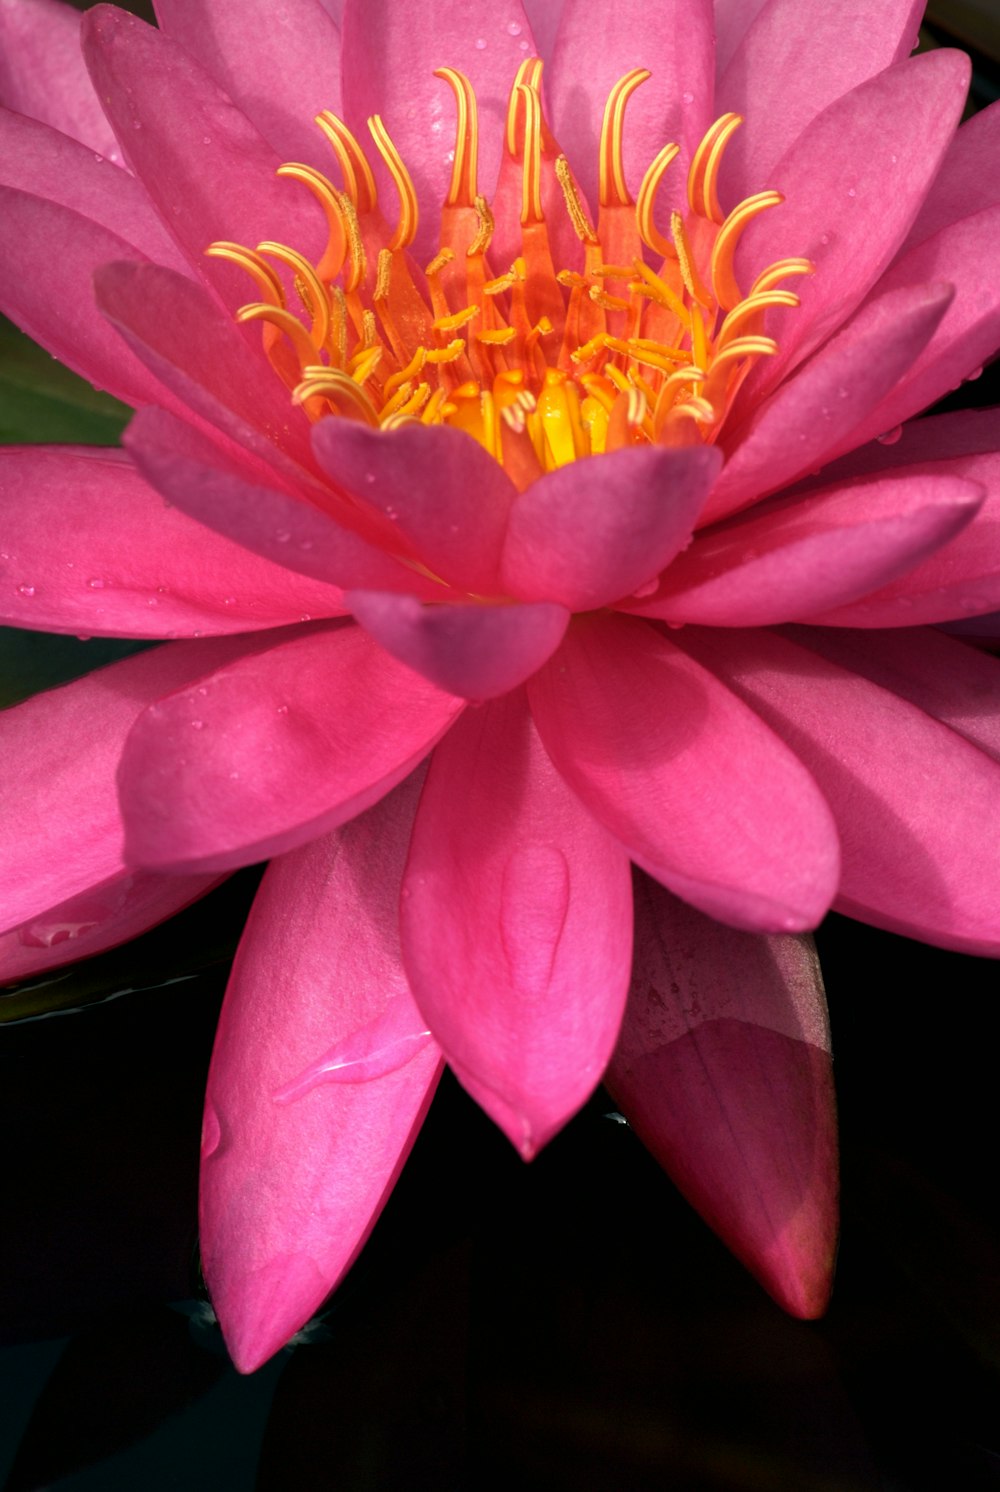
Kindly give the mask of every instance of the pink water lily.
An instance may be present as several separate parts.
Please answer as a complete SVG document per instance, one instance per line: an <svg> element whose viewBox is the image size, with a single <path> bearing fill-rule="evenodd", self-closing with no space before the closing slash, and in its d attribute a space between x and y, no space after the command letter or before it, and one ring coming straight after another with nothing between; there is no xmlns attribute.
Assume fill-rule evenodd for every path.
<svg viewBox="0 0 1000 1492"><path fill-rule="evenodd" d="M158 0L159 30L105 5L80 18L57 0L6 0L0 8L3 309L59 359L138 409L121 451L15 447L2 452L2 618L18 626L167 642L6 713L2 741L9 815L0 973L13 978L109 947L178 910L236 867L273 856L243 938L221 1017L205 1112L201 1240L206 1276L235 1362L252 1370L309 1318L361 1250L415 1137L444 1062L529 1159L605 1079L618 1104L702 1213L788 1310L818 1315L829 1292L836 1227L836 1147L826 1007L808 931L832 906L876 925L975 954L997 954L998 663L926 625L1000 610L1000 448L994 413L913 418L1000 347L998 106L960 127L969 64L951 51L910 58L921 6L906 0L844 10L809 0L672 0L653 8L622 0L596 20L585 0L408 8L389 0L285 0Z"/></svg>

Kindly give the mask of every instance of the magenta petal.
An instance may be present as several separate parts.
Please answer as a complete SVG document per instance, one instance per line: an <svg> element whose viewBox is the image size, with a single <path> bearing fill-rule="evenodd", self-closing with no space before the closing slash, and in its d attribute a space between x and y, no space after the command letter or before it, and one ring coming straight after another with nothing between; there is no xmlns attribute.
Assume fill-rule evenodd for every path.
<svg viewBox="0 0 1000 1492"><path fill-rule="evenodd" d="M227 240L250 246L279 236L317 263L326 241L326 227L321 211L308 192L275 176L280 159L235 105L200 68L194 58L161 31L110 5L99 5L88 12L83 24L83 47L88 66L128 162L194 266L217 285L232 310L247 302L247 276L224 261L205 257L204 250L212 241Z"/></svg>
<svg viewBox="0 0 1000 1492"><path fill-rule="evenodd" d="M73 210L12 188L0 186L0 254L5 268L0 287L0 307L19 326L67 366L101 388L133 405L153 402L174 403L169 393L128 351L94 305L92 278L95 267L108 259L131 261L130 269L144 263L144 255L115 234Z"/></svg>
<svg viewBox="0 0 1000 1492"><path fill-rule="evenodd" d="M873 407L891 392L929 342L954 298L953 286L918 284L879 295L862 307L846 326L752 412L744 427L733 440L729 458L706 506L704 521L719 519L808 473L817 472L833 452L858 443L857 430L867 422Z"/></svg>
<svg viewBox="0 0 1000 1492"><path fill-rule="evenodd" d="M567 788L541 746L521 693L467 713L433 755L416 820L400 905L404 960L419 1007L461 1081L527 1160L532 1157L585 1101L601 1077L617 1036L628 982L631 953L631 907L627 857Z"/></svg>
<svg viewBox="0 0 1000 1492"><path fill-rule="evenodd" d="M203 287L157 264L106 263L94 274L94 292L99 309L142 362L189 408L253 454L292 476L306 474L287 459L312 465L307 422L292 418L288 393L262 354L249 344L240 329ZM120 359L123 351L119 337L114 337ZM142 402L163 403L165 399L153 397Z"/></svg>
<svg viewBox="0 0 1000 1492"><path fill-rule="evenodd" d="M0 843L0 879L4 892L0 931L16 927L122 873L122 821L115 786L115 773L126 735L141 712L158 698L245 653L254 645L241 638L169 645L102 669L66 686L34 697L4 713L0 753L0 815L12 828Z"/></svg>
<svg viewBox="0 0 1000 1492"><path fill-rule="evenodd" d="M742 390L742 404L766 391L845 321L889 263L904 238L937 171L961 113L969 82L969 59L962 54L943 50L912 58L876 75L827 107L806 128L775 168L769 185L785 195L784 205L758 218L748 230L737 262L742 282L748 283L766 266L791 253L808 256L816 265L816 274L795 284L801 307L776 311L769 322L768 333L779 341L779 353L757 369ZM922 280L948 277L923 274Z"/></svg>
<svg viewBox="0 0 1000 1492"><path fill-rule="evenodd" d="M923 0L881 0L876 7L803 4L801 0L768 0L747 29L718 84L716 114L733 110L746 120L727 149L723 179L740 198L770 187L774 166L787 147L822 109L872 76L910 55L924 6Z"/></svg>
<svg viewBox="0 0 1000 1492"><path fill-rule="evenodd" d="M813 616L861 597L910 570L968 526L979 511L985 488L949 475L915 475L907 479L884 479L773 501L703 533L671 567L655 596L628 606L631 611L676 622L729 626L763 626Z"/></svg>
<svg viewBox="0 0 1000 1492"><path fill-rule="evenodd" d="M5 107L46 123L112 161L119 159L115 137L102 109L81 55L80 38L82 17L76 9L58 0L5 0L0 6L0 101Z"/></svg>
<svg viewBox="0 0 1000 1492"><path fill-rule="evenodd" d="M441 1060L406 984L399 956L396 908L416 789L408 784L357 821L271 864L258 894L239 950L219 1023L206 1100L201 1193L201 1249L205 1275L231 1355L241 1372L250 1372L280 1348L315 1311L351 1266L389 1195L419 1128L441 1069ZM325 1081L318 1068L331 1048L349 1045L359 1058L367 1042L374 1056L390 1029L398 1042L412 1035L410 1059L359 1081Z"/></svg>
<svg viewBox="0 0 1000 1492"><path fill-rule="evenodd" d="M4 536L6 593L0 603L0 618L16 626L84 634L160 638L192 634L223 634L298 622L305 611L318 617L344 614L340 591L271 564L164 504L122 452L92 448L49 447L0 447L0 524Z"/></svg>
<svg viewBox="0 0 1000 1492"><path fill-rule="evenodd" d="M380 114L414 182L420 203L443 203L449 189L455 140L454 105L448 83L434 77L435 70L447 65L467 75L476 93L481 124L479 140L479 190L491 198L499 170L502 132L498 125L505 117L509 93L520 63L532 53L531 31L520 0L512 0L500 11L491 0L465 0L462 6L434 5L424 8L416 26L413 14L395 0L348 0L344 8L342 50L344 119L361 140L367 137L366 119ZM414 249L421 264L437 252L436 216L426 215ZM398 79L407 79L405 88L398 87Z"/></svg>
<svg viewBox="0 0 1000 1492"><path fill-rule="evenodd" d="M636 193L651 159L668 142L677 141L682 151L663 185L663 206L680 207L689 159L713 118L714 70L714 38L711 0L660 0L652 6L640 0L617 0L596 16L591 0L565 0L554 50L546 81L553 131L565 148L577 143L569 158L583 191L597 211L598 144L605 102L615 83L635 66L646 66L652 74L629 102L625 132L625 174L632 193Z"/></svg>
<svg viewBox="0 0 1000 1492"><path fill-rule="evenodd" d="M675 449L650 447L624 449L599 458L574 462L550 472L526 489L515 501L504 548L501 576L504 589L521 599L555 601L571 610L597 609L653 580L690 538L696 520L721 465L718 453L706 447Z"/></svg>
<svg viewBox="0 0 1000 1492"><path fill-rule="evenodd" d="M323 138L313 121L321 109L341 113L339 29L318 0L283 0L280 9L267 0L156 0L157 20L167 36L188 50L243 111L283 160L310 161L322 166L328 157Z"/></svg>
<svg viewBox="0 0 1000 1492"><path fill-rule="evenodd" d="M163 876L123 870L108 880L38 914L20 926L0 935L0 984L13 983L118 946L170 918L219 884L219 875L187 876Z"/></svg>
<svg viewBox="0 0 1000 1492"><path fill-rule="evenodd" d="M711 673L697 666L649 624L625 617L604 616L572 625L561 649L528 686L532 708L545 747L570 785L641 866L681 897L728 924L755 931L796 931L815 924L827 909L838 884L838 851L833 821L812 777L786 746Z"/></svg>
<svg viewBox="0 0 1000 1492"><path fill-rule="evenodd" d="M701 1215L784 1309L806 1320L823 1314L831 1288L838 1228L836 1111L826 1007L818 961L810 938L754 936L724 928L673 898L656 883L636 875L636 947L632 985L618 1046L604 1082L638 1135Z"/></svg>
<svg viewBox="0 0 1000 1492"><path fill-rule="evenodd" d="M518 493L503 469L477 442L463 432L440 426L407 425L394 431L375 430L346 419L324 419L313 427L313 447L317 460L338 488L376 515L389 541L404 541L423 564L451 584L477 594L495 594L498 584L498 565L508 515Z"/></svg>
<svg viewBox="0 0 1000 1492"><path fill-rule="evenodd" d="M449 693L477 701L495 697L524 682L552 655L564 636L570 615L557 605L482 606L473 604L423 606L415 597L350 591L344 599L357 620L394 657Z"/></svg>
<svg viewBox="0 0 1000 1492"><path fill-rule="evenodd" d="M126 432L125 445L144 476L171 504L247 549L290 570L334 585L365 585L437 595L442 589L339 525L328 513L305 500L305 493L327 501L331 495L307 486L302 496L294 496L281 488L279 475L243 454L224 449L199 431L159 409L140 410Z"/></svg>
<svg viewBox="0 0 1000 1492"><path fill-rule="evenodd" d="M864 921L957 950L995 956L1000 950L1000 900L996 848L1000 822L1000 766L953 731L900 697L771 632L731 631L724 638L710 629L684 629L683 648L714 671L786 740L818 782L838 824L843 862L837 908ZM983 708L995 710L995 701L983 700Z"/></svg>
<svg viewBox="0 0 1000 1492"><path fill-rule="evenodd" d="M332 625L313 629L289 642L281 641L162 700L142 714L126 742L119 771L128 861L152 869L179 871L228 869L292 849L348 820L381 798L417 764L462 709L462 702L444 694L390 658L357 627Z"/></svg>
<svg viewBox="0 0 1000 1492"><path fill-rule="evenodd" d="M110 231L151 258L187 273L187 265L149 201L141 185L124 170L116 169L105 157L43 123L0 108L0 182L33 194L75 211Z"/></svg>
<svg viewBox="0 0 1000 1492"><path fill-rule="evenodd" d="M984 208L1000 203L1000 177L993 168L1000 152L1000 101L981 110L963 123L956 133L946 153L940 170L900 251L901 256L943 229Z"/></svg>

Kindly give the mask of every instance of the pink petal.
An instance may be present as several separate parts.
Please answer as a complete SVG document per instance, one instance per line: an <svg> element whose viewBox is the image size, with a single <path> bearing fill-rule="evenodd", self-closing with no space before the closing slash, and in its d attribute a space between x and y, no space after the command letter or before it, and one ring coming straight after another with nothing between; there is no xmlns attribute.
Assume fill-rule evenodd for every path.
<svg viewBox="0 0 1000 1492"><path fill-rule="evenodd" d="M566 609L546 603L505 606L490 606L473 604L424 606L415 597L371 592L349 591L344 598L357 620L391 655L446 692L479 702L500 695L522 683L550 657L563 638L570 617Z"/></svg>
<svg viewBox="0 0 1000 1492"><path fill-rule="evenodd" d="M836 1113L825 999L816 953L809 938L752 936L723 927L676 900L653 881L636 876L636 951L632 985L619 1044L604 1082L641 1139L713 1229L785 1310L808 1320L825 1311L832 1282L838 1226Z"/></svg>
<svg viewBox="0 0 1000 1492"><path fill-rule="evenodd" d="M0 510L5 549L0 617L16 626L81 634L163 638L183 634L222 634L298 622L305 610L320 617L344 614L340 590L301 577L259 558L164 504L122 452L92 448L50 447L0 448Z"/></svg>
<svg viewBox="0 0 1000 1492"><path fill-rule="evenodd" d="M416 26L411 13L393 0L345 0L342 51L344 117L360 140L367 138L366 119L379 113L410 174L426 216L414 250L422 264L438 249L437 206L445 200L450 182L455 134L454 104L448 84L432 75L443 66L456 68L468 77L476 93L480 121L478 181L480 191L490 198L498 176L503 121L511 88L520 63L534 52L530 28L520 0L512 0L500 10L489 0L468 0L460 7L437 5L425 7ZM399 89L395 80L406 78L407 86Z"/></svg>
<svg viewBox="0 0 1000 1492"><path fill-rule="evenodd" d="M411 997L399 958L396 906L416 791L408 784L357 821L273 863L266 873L239 950L219 1023L206 1100L201 1193L201 1249L205 1274L231 1355L240 1370L249 1373L279 1349L335 1288L359 1252L391 1191L418 1131L441 1069L441 1058ZM367 1078L361 1065L336 1071L337 1048L385 1054L387 1035L399 1054L396 1066L383 1060L378 1077Z"/></svg>
<svg viewBox="0 0 1000 1492"><path fill-rule="evenodd" d="M815 615L856 600L910 570L968 526L979 511L985 489L961 478L931 475L837 487L802 496L777 499L713 529L703 530L692 546L674 562L654 597L628 605L630 611L675 622L730 626L762 626Z"/></svg>
<svg viewBox="0 0 1000 1492"><path fill-rule="evenodd" d="M645 171L662 146L672 141L681 145L681 155L673 165L662 190L663 208L680 206L690 157L713 119L714 38L711 0L664 0L652 7L639 0L617 0L597 17L589 0L565 0L546 88L554 133L570 154L570 163L583 191L596 211L598 200L598 145L605 102L615 83L635 66L647 66L651 75L630 100L626 117L624 162L626 179L633 194L637 192Z"/></svg>
<svg viewBox="0 0 1000 1492"><path fill-rule="evenodd" d="M125 445L144 476L168 501L212 529L288 570L334 584L367 585L438 595L442 588L398 563L337 523L328 513L306 501L310 488L296 496L281 487L282 478L245 454L223 448L197 430L156 408L139 411L126 432ZM315 488L318 499L328 496Z"/></svg>
<svg viewBox="0 0 1000 1492"><path fill-rule="evenodd" d="M442 693L387 656L358 627L320 627L203 678L197 688L182 689L145 711L128 737L119 771L119 786L126 825L126 855L129 863L172 872L225 870L295 848L347 821L381 798L417 764L458 714L463 703Z"/></svg>
<svg viewBox="0 0 1000 1492"><path fill-rule="evenodd" d="M201 286L163 267L130 263L105 263L93 277L97 305L139 358L184 405L252 453L291 476L303 478L306 472L283 457L312 466L308 421L291 405L290 396L261 353L249 344L238 327ZM164 403L162 396L145 402ZM121 340L114 338L122 357Z"/></svg>
<svg viewBox="0 0 1000 1492"><path fill-rule="evenodd" d="M313 161L322 168L330 153L313 119L324 108L340 114L340 31L318 0L284 0L280 8L266 0L157 0L157 19L166 36L186 49L241 109L284 161Z"/></svg>
<svg viewBox="0 0 1000 1492"><path fill-rule="evenodd" d="M939 468L975 479L978 465L974 458L994 455L1000 447L996 413L991 409L976 410L968 409L931 416L907 423L887 442L871 442L847 454L822 472L822 481L866 476L915 468L928 469L926 463L949 462L948 466Z"/></svg>
<svg viewBox="0 0 1000 1492"><path fill-rule="evenodd" d="M710 629L684 629L683 648L716 673L780 734L809 768L833 811L840 837L843 863L837 909L875 925L961 951L992 955L1000 953L1000 887L996 879L1000 767L951 730L902 699L772 633L735 631L720 636Z"/></svg>
<svg viewBox="0 0 1000 1492"><path fill-rule="evenodd" d="M735 200L771 187L774 168L786 149L824 108L871 77L908 56L914 44L924 6L922 0L884 0L876 7L802 4L802 0L771 0L757 12L719 81L716 112L734 111L746 120L727 148L722 187L730 186Z"/></svg>
<svg viewBox="0 0 1000 1492"><path fill-rule="evenodd" d="M140 184L125 171L114 167L105 157L39 121L0 108L0 182L67 207L107 229L146 256L187 272L186 263L156 214Z"/></svg>
<svg viewBox="0 0 1000 1492"><path fill-rule="evenodd" d="M281 238L317 263L326 242L326 224L310 193L274 175L280 159L233 103L200 68L194 58L159 31L112 5L99 5L87 13L82 30L84 57L126 158L193 265L217 286L232 310L256 297L251 281L233 266L203 254L212 241L225 240L252 246L265 239Z"/></svg>
<svg viewBox="0 0 1000 1492"><path fill-rule="evenodd" d="M524 0L524 7L531 29L536 49L536 54L547 62L553 55L558 29L566 0Z"/></svg>
<svg viewBox="0 0 1000 1492"><path fill-rule="evenodd" d="M71 209L12 188L0 186L0 253L5 267L0 287L0 306L8 316L59 360L97 386L133 405L151 402L173 403L168 391L132 356L95 308L91 281L95 266L109 259L127 260L133 268L144 262L142 254L115 234Z"/></svg>
<svg viewBox="0 0 1000 1492"><path fill-rule="evenodd" d="M838 872L836 836L828 809L808 772L782 743L715 678L647 624L629 618L606 616L573 624L559 653L528 685L532 708L543 741L556 766L589 808L626 847L633 859L677 894L728 924L756 931L798 931L819 921L835 892Z"/></svg>
<svg viewBox="0 0 1000 1492"><path fill-rule="evenodd" d="M936 278L948 278L955 284L955 297L935 333L891 392L876 405L852 436L852 446L892 430L954 388L965 378L976 376L984 363L995 354L1000 337L1000 281L991 262L1000 229L1000 204L949 225L897 261L883 278L880 289L890 290Z"/></svg>
<svg viewBox="0 0 1000 1492"><path fill-rule="evenodd" d="M838 666L860 674L873 683L910 702L964 737L996 760L1000 762L1000 714L993 709L984 709L984 703L1000 698L1000 660L932 629L887 629L877 633L839 628L796 627L788 629L787 635Z"/></svg>
<svg viewBox="0 0 1000 1492"><path fill-rule="evenodd" d="M555 601L574 611L601 607L654 579L688 540L721 462L718 453L708 448L670 449L647 447L623 449L595 460L577 461L548 473L520 494L513 508L503 554L502 581L507 592L522 599Z"/></svg>
<svg viewBox="0 0 1000 1492"><path fill-rule="evenodd" d="M631 958L631 905L627 858L567 788L544 752L520 693L468 713L434 753L418 811L402 893L401 918L404 959L416 1000L459 1079L529 1161L594 1091L611 1053L621 1020Z"/></svg>
<svg viewBox="0 0 1000 1492"><path fill-rule="evenodd" d="M518 493L499 464L475 440L460 431L438 426L408 425L391 432L375 430L346 419L327 418L313 426L313 448L319 463L340 490L375 513L389 540L403 540L428 568L454 585L479 594L496 594L499 559L510 508Z"/></svg>
<svg viewBox="0 0 1000 1492"><path fill-rule="evenodd" d="M741 395L742 408L748 407L844 322L892 260L936 174L960 116L969 81L970 63L964 54L943 50L915 57L876 75L827 107L806 128L774 168L771 186L784 194L784 205L757 218L747 231L737 263L741 283L748 285L764 267L787 255L805 255L815 263L816 274L795 284L802 305L773 313L767 330L779 343L779 352L748 378ZM920 281L944 277L922 274Z"/></svg>
<svg viewBox="0 0 1000 1492"><path fill-rule="evenodd" d="M123 872L121 819L115 787L115 773L126 735L143 710L160 697L246 653L254 645L241 638L169 645L104 668L60 689L38 695L4 713L0 761L0 811L10 830L0 842L0 883L5 886L0 931L17 927Z"/></svg>
<svg viewBox="0 0 1000 1492"><path fill-rule="evenodd" d="M961 125L949 145L940 170L900 251L904 255L943 229L985 208L1000 203L1000 181L994 167L1000 148L1000 101L979 111Z"/></svg>
<svg viewBox="0 0 1000 1492"><path fill-rule="evenodd" d="M46 123L111 160L118 160L116 141L84 64L80 48L81 17L78 10L57 0L4 0L0 7L0 101L6 107Z"/></svg>
<svg viewBox="0 0 1000 1492"><path fill-rule="evenodd" d="M714 0L716 43L716 74L721 78L733 55L739 46L748 29L762 9L768 4L768 0Z"/></svg>
<svg viewBox="0 0 1000 1492"><path fill-rule="evenodd" d="M864 306L845 327L752 412L746 426L733 438L733 450L705 508L705 522L721 518L765 494L775 491L805 473L818 471L832 452L857 442L856 431L867 420L872 408L895 387L931 338L954 297L951 285L917 285L879 295Z"/></svg>
<svg viewBox="0 0 1000 1492"><path fill-rule="evenodd" d="M36 915L17 928L0 935L0 984L12 983L91 956L124 943L175 915L217 885L220 878L216 875L190 877L162 876L122 871L106 881Z"/></svg>

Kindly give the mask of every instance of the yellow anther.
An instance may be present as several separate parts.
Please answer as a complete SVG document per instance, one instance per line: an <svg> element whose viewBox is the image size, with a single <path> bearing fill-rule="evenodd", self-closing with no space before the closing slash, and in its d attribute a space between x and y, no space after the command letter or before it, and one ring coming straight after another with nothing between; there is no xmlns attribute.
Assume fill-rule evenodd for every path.
<svg viewBox="0 0 1000 1492"><path fill-rule="evenodd" d="M373 311L365 309L362 314L363 337L362 342L363 347L368 348L378 344L377 321Z"/></svg>
<svg viewBox="0 0 1000 1492"><path fill-rule="evenodd" d="M387 301L390 292L393 257L390 249L384 248L379 251L376 263L376 280L373 298L376 303Z"/></svg>
<svg viewBox="0 0 1000 1492"><path fill-rule="evenodd" d="M418 229L419 215L417 197L413 182L380 116L374 115L368 119L367 124L376 146L392 178L400 200L400 213L396 229L388 243L389 252L394 252L412 243Z"/></svg>
<svg viewBox="0 0 1000 1492"><path fill-rule="evenodd" d="M261 294L268 303L281 307L285 305L283 289L279 277L270 265L255 251L237 244L224 241L212 242L204 252L206 256L225 260L232 263L250 275Z"/></svg>
<svg viewBox="0 0 1000 1492"><path fill-rule="evenodd" d="M368 212L376 205L377 195L374 176L357 140L345 123L330 111L324 110L314 120L323 132L333 149L343 174L345 190L357 212L362 213Z"/></svg>
<svg viewBox="0 0 1000 1492"><path fill-rule="evenodd" d="M347 361L347 311L345 294L341 286L332 286L331 291L331 333L328 345L331 354L336 360L336 366L343 367Z"/></svg>
<svg viewBox="0 0 1000 1492"><path fill-rule="evenodd" d="M480 314L480 307L476 305L471 305L454 314L436 319L432 324L435 330L445 333L459 330Z"/></svg>
<svg viewBox="0 0 1000 1492"><path fill-rule="evenodd" d="M638 339L629 339L626 345L628 355L641 365L672 374L679 365L683 365L689 358L689 353L676 349L655 344L645 344Z"/></svg>
<svg viewBox="0 0 1000 1492"><path fill-rule="evenodd" d="M614 85L606 102L601 130L599 165L599 201L602 206L631 205L632 201L625 179L622 152L624 116L628 101L637 88L652 75L647 69L634 68Z"/></svg>
<svg viewBox="0 0 1000 1492"><path fill-rule="evenodd" d="M484 197L477 195L474 201L474 205L478 222L477 232L467 250L467 257L471 257L485 253L492 238L495 226L495 221L489 205Z"/></svg>
<svg viewBox="0 0 1000 1492"><path fill-rule="evenodd" d="M604 309L625 311L629 310L629 302L623 298L612 295L606 292L598 285L592 285L587 292L591 301Z"/></svg>
<svg viewBox="0 0 1000 1492"><path fill-rule="evenodd" d="M457 338L448 343L446 347L439 349L429 349L426 354L426 362L434 364L446 364L456 361L465 350L465 343L463 339Z"/></svg>
<svg viewBox="0 0 1000 1492"><path fill-rule="evenodd" d="M546 371L542 389L538 397L538 411L541 421L543 438L547 449L546 468L551 469L567 464L586 452L586 445L579 413L579 397L574 383L558 370L550 368Z"/></svg>
<svg viewBox="0 0 1000 1492"><path fill-rule="evenodd" d="M783 195L775 191L766 191L757 194L739 204L727 217L716 238L711 257L711 277L716 299L725 310L732 310L742 297L733 268L734 257L739 240L746 228L759 214L783 202Z"/></svg>
<svg viewBox="0 0 1000 1492"><path fill-rule="evenodd" d="M730 139L743 122L742 117L734 113L727 113L714 122L696 150L688 173L688 200L692 211L709 220L721 224L724 218L717 196L718 176L724 152Z"/></svg>
<svg viewBox="0 0 1000 1492"><path fill-rule="evenodd" d="M598 236L588 219L576 184L565 156L559 154L554 163L554 170L559 185L562 191L567 212L578 238L585 244L596 246L599 242Z"/></svg>
<svg viewBox="0 0 1000 1492"><path fill-rule="evenodd" d="M320 349L325 345L330 329L330 304L326 290L311 263L295 250L277 242L265 241L257 245L257 253L269 255L293 270L296 277L296 288L305 309L311 320L310 337L315 348Z"/></svg>
<svg viewBox="0 0 1000 1492"><path fill-rule="evenodd" d="M608 385L607 379L598 374L592 373L583 373L579 380L587 390L588 396L600 403L606 413L610 414L614 407L616 395Z"/></svg>
<svg viewBox="0 0 1000 1492"><path fill-rule="evenodd" d="M692 348L691 353L691 359L697 367L704 369L708 368L710 357L708 341L704 321L698 306L692 305L690 315L691 337Z"/></svg>
<svg viewBox="0 0 1000 1492"><path fill-rule="evenodd" d="M446 247L440 250L425 268L425 275L430 279L439 274L441 270L454 261L455 257L454 251Z"/></svg>
<svg viewBox="0 0 1000 1492"><path fill-rule="evenodd" d="M346 370L349 375L359 386L364 384L373 374L383 355L383 349L379 346L363 348L350 359Z"/></svg>
<svg viewBox="0 0 1000 1492"><path fill-rule="evenodd" d="M753 283L749 293L750 297L769 291L788 276L812 275L815 271L815 265L811 260L804 258L788 258L776 262L764 270Z"/></svg>
<svg viewBox="0 0 1000 1492"><path fill-rule="evenodd" d="M656 193L668 168L679 153L679 145L671 143L664 146L645 173L639 192L636 207L636 220L639 234L644 244L654 252L665 258L673 256L673 247L655 226L654 211Z"/></svg>
<svg viewBox="0 0 1000 1492"><path fill-rule="evenodd" d="M609 379L620 392L627 394L631 391L633 387L629 382L626 375L611 363L608 363L604 369L604 376Z"/></svg>
<svg viewBox="0 0 1000 1492"><path fill-rule="evenodd" d="M504 329L484 331L476 334L476 340L480 343L490 346L507 346L515 339L516 333L514 328L509 327Z"/></svg>
<svg viewBox="0 0 1000 1492"><path fill-rule="evenodd" d="M478 120L476 97L469 79L458 70L443 66L433 74L448 83L454 94L457 110L456 141L450 186L446 200L447 205L475 206L477 196Z"/></svg>
<svg viewBox="0 0 1000 1492"><path fill-rule="evenodd" d="M512 269L507 273L485 283L482 288L485 294L491 296L499 295L510 289L517 277Z"/></svg>
<svg viewBox="0 0 1000 1492"><path fill-rule="evenodd" d="M336 198L343 220L348 246L347 262L349 267L344 277L344 290L349 294L359 289L364 280L366 272L366 258L357 215L353 201L346 192L337 192Z"/></svg>
<svg viewBox="0 0 1000 1492"><path fill-rule="evenodd" d="M297 163L289 163L279 167L276 175L300 181L308 187L320 204L326 216L328 225L328 239L326 248L316 268L320 279L328 283L340 274L347 251L347 236L340 207L337 198L337 189L322 173L310 166Z"/></svg>
<svg viewBox="0 0 1000 1492"><path fill-rule="evenodd" d="M733 362L737 362L747 357L773 356L777 351L777 344L773 339L761 336L749 336L733 339L716 357L712 366L713 383L715 374L722 368Z"/></svg>
<svg viewBox="0 0 1000 1492"><path fill-rule="evenodd" d="M598 333L587 342L579 346L572 352L571 357L574 362L584 362L592 360L606 350L609 339L607 333ZM590 376L585 374L583 380Z"/></svg>
<svg viewBox="0 0 1000 1492"><path fill-rule="evenodd" d="M681 298L651 269L640 260L636 260L633 267L640 277L639 281L630 282L630 290L640 293L674 314L686 325L688 320L688 312Z"/></svg>
<svg viewBox="0 0 1000 1492"><path fill-rule="evenodd" d="M707 308L713 307L713 299L711 293L704 285L699 275L687 238L682 218L679 213L675 212L671 216L671 225L673 238L677 253L682 280L689 295Z"/></svg>
<svg viewBox="0 0 1000 1492"><path fill-rule="evenodd" d="M425 382L421 382L396 414L400 416L414 416L421 410L431 395L430 386Z"/></svg>
<svg viewBox="0 0 1000 1492"><path fill-rule="evenodd" d="M421 422L425 424L437 423L441 417L441 411L448 398L447 392L443 389L437 389L431 394L430 398L421 415Z"/></svg>
<svg viewBox="0 0 1000 1492"><path fill-rule="evenodd" d="M405 368L390 376L386 381L383 388L383 398L388 399L396 389L413 378L421 372L427 359L426 349L419 345L412 358Z"/></svg>
<svg viewBox="0 0 1000 1492"><path fill-rule="evenodd" d="M293 402L301 404L314 397L321 397L332 403L342 403L355 413L360 415L365 422L374 427L378 426L378 414L374 404L365 391L348 375L338 370L328 369L322 374L305 380L297 386L293 394Z"/></svg>
<svg viewBox="0 0 1000 1492"><path fill-rule="evenodd" d="M236 321L241 324L253 321L264 321L276 327L289 338L301 367L309 365L315 358L317 350L305 329L295 315L285 309L264 303L251 303L239 309L236 314Z"/></svg>

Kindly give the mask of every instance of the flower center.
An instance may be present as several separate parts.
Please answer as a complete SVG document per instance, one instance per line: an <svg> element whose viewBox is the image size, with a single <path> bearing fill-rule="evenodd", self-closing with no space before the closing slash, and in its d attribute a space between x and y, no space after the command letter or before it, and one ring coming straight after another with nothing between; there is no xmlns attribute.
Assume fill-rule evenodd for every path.
<svg viewBox="0 0 1000 1492"><path fill-rule="evenodd" d="M478 117L475 94L466 76L447 66L436 73L452 88L458 115L451 184L441 213L441 248L421 274L408 252L418 229L418 204L413 182L379 115L367 120L374 144L392 177L400 201L396 228L390 232L379 208L374 176L356 137L328 111L316 119L340 164L342 190L311 166L287 163L277 173L305 184L322 205L330 228L326 248L317 265L283 243L267 241L252 249L220 241L205 252L235 263L252 277L262 297L239 310L237 320L262 322L264 351L310 420L339 416L389 430L404 422L443 423L465 430L505 467L519 488L568 461L636 444L678 445L716 441L741 383L756 360L778 350L762 330L766 310L799 302L780 282L813 270L808 259L784 259L768 266L744 295L734 275L734 253L745 229L757 215L783 200L778 192L761 192L724 214L716 190L723 153L742 118L726 113L712 125L693 156L687 181L687 213L671 212L669 237L660 232L654 216L658 187L680 147L668 143L649 165L635 202L624 179L622 144L627 101L650 74L635 68L616 83L606 103L600 142L598 220L593 226L569 165L546 124L540 99L541 61L529 58L520 66L510 95L500 178L492 206L477 190ZM577 265L556 269L544 205L568 218ZM496 244L513 240L518 249L505 272L495 274ZM298 306L291 310L275 263L290 271Z"/></svg>

